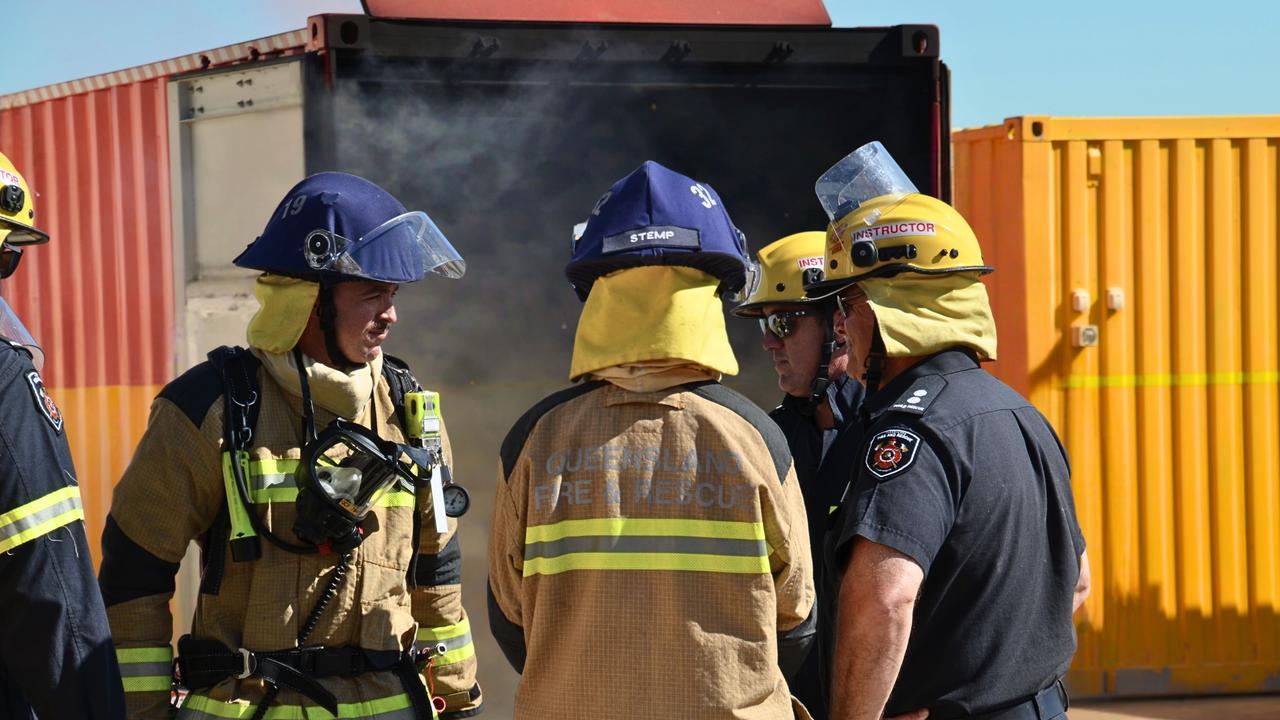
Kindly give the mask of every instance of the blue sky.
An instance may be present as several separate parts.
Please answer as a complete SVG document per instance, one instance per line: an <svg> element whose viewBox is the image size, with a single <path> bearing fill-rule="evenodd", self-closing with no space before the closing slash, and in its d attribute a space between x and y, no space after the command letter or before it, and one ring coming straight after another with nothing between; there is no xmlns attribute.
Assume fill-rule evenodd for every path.
<svg viewBox="0 0 1280 720"><path fill-rule="evenodd" d="M835 26L931 23L941 27L941 54L953 71L953 128L990 124L1013 115L1187 115L1280 113L1280 79L1271 47L1280 33L1280 3L1267 0L1218 0L1214 2L1115 0L1080 0L1052 3L1013 2L1008 0L826 0ZM142 64L302 27L306 16L320 12L360 12L359 0L134 0L124 4L90 0L14 0L6 4L0 42L6 61L0 74L0 94Z"/></svg>

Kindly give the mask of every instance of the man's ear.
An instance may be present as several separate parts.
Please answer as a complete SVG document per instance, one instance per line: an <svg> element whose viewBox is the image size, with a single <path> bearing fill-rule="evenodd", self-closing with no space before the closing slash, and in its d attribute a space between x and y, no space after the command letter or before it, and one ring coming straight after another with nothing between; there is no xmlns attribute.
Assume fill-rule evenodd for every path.
<svg viewBox="0 0 1280 720"><path fill-rule="evenodd" d="M836 348L842 348L846 346L848 341L843 322L844 315L837 310L832 313L833 335Z"/></svg>

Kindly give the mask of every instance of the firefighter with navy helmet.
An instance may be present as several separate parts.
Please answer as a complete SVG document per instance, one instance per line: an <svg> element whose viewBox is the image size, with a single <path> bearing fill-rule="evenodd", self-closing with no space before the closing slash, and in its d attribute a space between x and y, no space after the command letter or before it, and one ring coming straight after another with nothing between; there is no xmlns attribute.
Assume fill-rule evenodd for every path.
<svg viewBox="0 0 1280 720"><path fill-rule="evenodd" d="M1088 567L1084 542L1076 517L1066 453L1049 423L1030 403L980 367L996 355L995 325L981 275L990 271L970 226L950 205L919 193L879 142L853 151L818 180L815 190L830 219L822 275L806 285L809 297L834 299L840 308L849 345L849 369L861 373L866 386L864 441L851 470L851 484L828 540L829 577L838 578L838 626L832 686L832 718L851 720L922 710L937 718L1065 718L1066 698L1061 682L1076 648L1072 616L1088 590Z"/></svg>
<svg viewBox="0 0 1280 720"><path fill-rule="evenodd" d="M459 279L466 269L461 257L425 212L410 212L388 192L361 177L331 172L306 177L285 195L261 234L234 262L262 272L255 289L261 307L248 326L248 349L223 347L164 388L153 404L150 423L115 493L104 536L101 584L126 681L130 718L164 718L170 714L171 617L169 607L179 562L193 538L201 545L201 584L191 634L178 639L174 682L187 690L178 718L277 717L402 718L467 717L479 713L481 698L469 621L461 603L457 522L443 503L446 488L456 490L450 447L439 414L439 396L420 387L404 363L380 351L397 317L393 301L399 286L434 274Z"/></svg>
<svg viewBox="0 0 1280 720"><path fill-rule="evenodd" d="M744 241L712 187L648 161L616 183L594 206L565 273L585 302L576 332L569 378L579 383L540 402L517 421L503 443L489 548L490 621L495 637L521 676L516 696L516 718L589 719L642 716L698 719L809 717L790 692L785 677L799 668L811 643L815 618L808 531L802 499L785 439L766 414L718 381L738 368L726 335L721 298L749 288L751 273Z"/></svg>
<svg viewBox="0 0 1280 720"><path fill-rule="evenodd" d="M68 424L41 378L44 354L7 301L0 296L0 616L0 716L8 718L57 718L116 719L125 718L124 698L107 619L95 577L85 531L82 501L67 439ZM8 158L0 153L0 281L15 273L26 247L48 242L50 236L35 225L34 193Z"/></svg>

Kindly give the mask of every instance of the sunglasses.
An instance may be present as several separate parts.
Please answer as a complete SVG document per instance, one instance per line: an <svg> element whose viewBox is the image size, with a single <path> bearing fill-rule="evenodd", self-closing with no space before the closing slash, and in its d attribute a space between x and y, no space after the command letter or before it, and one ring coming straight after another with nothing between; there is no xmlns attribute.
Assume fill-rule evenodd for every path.
<svg viewBox="0 0 1280 720"><path fill-rule="evenodd" d="M6 279L12 275L16 270L22 257L22 249L5 243L0 249L0 279Z"/></svg>
<svg viewBox="0 0 1280 720"><path fill-rule="evenodd" d="M851 314L854 307L867 300L866 295L860 290L856 290L848 294L840 293L835 295L835 300L840 313L847 316Z"/></svg>
<svg viewBox="0 0 1280 720"><path fill-rule="evenodd" d="M792 319L813 315L810 310L797 310L781 311L762 315L759 319L762 332L768 331L780 339L785 339L795 331L796 326Z"/></svg>

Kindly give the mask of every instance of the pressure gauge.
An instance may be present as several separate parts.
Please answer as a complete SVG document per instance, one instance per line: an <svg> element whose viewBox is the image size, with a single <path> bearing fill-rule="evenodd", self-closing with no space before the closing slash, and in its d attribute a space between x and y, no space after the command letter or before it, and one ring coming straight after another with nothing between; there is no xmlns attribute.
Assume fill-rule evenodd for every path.
<svg viewBox="0 0 1280 720"><path fill-rule="evenodd" d="M460 517L468 511L470 502L469 494L461 485L453 484L443 486L443 496L446 515L455 518Z"/></svg>

